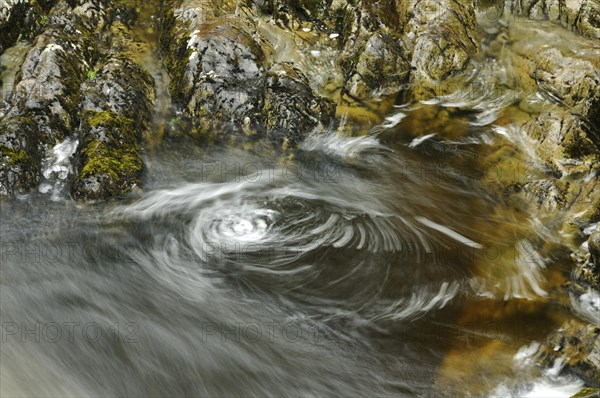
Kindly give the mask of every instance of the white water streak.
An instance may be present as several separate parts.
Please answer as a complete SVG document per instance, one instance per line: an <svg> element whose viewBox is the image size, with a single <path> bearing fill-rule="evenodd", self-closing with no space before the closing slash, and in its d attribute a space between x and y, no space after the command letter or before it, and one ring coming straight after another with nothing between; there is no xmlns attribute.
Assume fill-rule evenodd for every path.
<svg viewBox="0 0 600 398"><path fill-rule="evenodd" d="M424 217L419 216L414 218L419 222L433 229L438 231L459 242L465 245L473 248L480 249L484 246L471 240L456 232L449 228L442 225L436 223Z"/></svg>

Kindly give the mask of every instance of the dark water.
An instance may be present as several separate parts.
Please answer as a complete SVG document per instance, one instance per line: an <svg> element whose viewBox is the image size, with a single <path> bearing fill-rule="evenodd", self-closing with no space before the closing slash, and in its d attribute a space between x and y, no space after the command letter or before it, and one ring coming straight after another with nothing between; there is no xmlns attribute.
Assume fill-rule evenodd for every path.
<svg viewBox="0 0 600 398"><path fill-rule="evenodd" d="M561 267L540 254L541 232L531 227L527 216L504 205L500 197L482 185L481 153L496 147L502 138L490 129L473 127L463 120L456 121L466 132L460 138L416 140L406 132L409 121L379 135L344 137L333 132L308 138L293 159L282 160L265 147L248 150L217 146L205 151L184 143L166 142L148 155L144 191L118 203L85 205L35 192L1 204L1 297L2 335L1 362L3 395L102 396L452 396L493 394L499 386L518 397L539 383L580 385L575 381L551 380L533 366L515 371L513 359L519 348L543 339L564 317L549 297L547 279L552 271L561 276Z"/></svg>

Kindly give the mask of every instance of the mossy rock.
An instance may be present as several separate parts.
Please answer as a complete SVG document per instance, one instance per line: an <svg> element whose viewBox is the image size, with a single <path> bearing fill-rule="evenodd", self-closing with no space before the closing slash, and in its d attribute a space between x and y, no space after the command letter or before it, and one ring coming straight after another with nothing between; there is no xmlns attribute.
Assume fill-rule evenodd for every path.
<svg viewBox="0 0 600 398"><path fill-rule="evenodd" d="M41 171L41 159L39 147L33 138L37 135L36 129L38 125L30 118L16 116L9 119L0 120L0 196L4 196L11 195L17 192L28 191L39 183Z"/></svg>
<svg viewBox="0 0 600 398"><path fill-rule="evenodd" d="M78 160L81 168L72 189L73 196L79 199L97 200L122 195L129 191L135 186L139 186L143 165L141 157L141 146L139 142L139 132L136 128L135 120L107 111L98 112L92 111L85 111L83 118L83 128L84 134L87 138L78 154Z"/></svg>
<svg viewBox="0 0 600 398"><path fill-rule="evenodd" d="M600 397L600 389L594 388L584 388L570 398L596 398Z"/></svg>
<svg viewBox="0 0 600 398"><path fill-rule="evenodd" d="M0 32L3 32L0 36L0 55L8 48L15 44L18 39L31 39L42 29L48 24L51 8L56 4L57 0L32 0L19 3L12 6L2 5L8 9L2 11L8 12L8 17L2 22L0 19Z"/></svg>

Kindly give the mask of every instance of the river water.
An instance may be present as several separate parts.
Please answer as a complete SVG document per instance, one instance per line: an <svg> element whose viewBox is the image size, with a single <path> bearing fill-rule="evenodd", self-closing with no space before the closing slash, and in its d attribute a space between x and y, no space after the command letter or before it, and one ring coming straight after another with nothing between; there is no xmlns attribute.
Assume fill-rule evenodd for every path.
<svg viewBox="0 0 600 398"><path fill-rule="evenodd" d="M393 107L379 126L360 136L330 131L309 136L291 158L282 159L267 145L242 146L217 144L201 149L182 138L156 143L147 153L143 189L120 203L83 204L71 201L62 188L67 183L74 141L60 144L46 163L49 188L1 202L1 393L7 396L465 396L568 396L584 385L578 380L558 375L560 363L550 370L537 367L534 360L546 336L572 315L563 303L568 300L557 287L569 277L568 250L557 256L552 230L513 203L508 204L493 186L520 176L543 172L531 157L530 144L523 132L494 124L498 111L512 105L492 89L468 112L447 113L457 98ZM503 147L510 149L514 167L498 169L489 157ZM442 116L444 129L434 127ZM487 77L504 73L496 68Z"/></svg>
<svg viewBox="0 0 600 398"><path fill-rule="evenodd" d="M452 374L440 374L441 367L471 374L478 365L488 369L476 375L498 383L514 371L511 359L499 360L497 354L508 356L550 332L560 319L546 300L545 261L536 259L535 235L520 240L517 224L497 219L498 200L481 186L474 164L487 133L475 132L462 141L391 144L378 136L346 137L331 133L307 138L295 160L283 162L260 149L245 151L218 146L210 150L194 150L188 145L168 144L148 159L145 193L122 204L81 205L68 200L54 201L40 192L2 203L2 390L8 395L140 395L271 396L342 395L346 396L455 394ZM497 314L513 302L515 307L499 318ZM458 349L460 366L451 363Z"/></svg>

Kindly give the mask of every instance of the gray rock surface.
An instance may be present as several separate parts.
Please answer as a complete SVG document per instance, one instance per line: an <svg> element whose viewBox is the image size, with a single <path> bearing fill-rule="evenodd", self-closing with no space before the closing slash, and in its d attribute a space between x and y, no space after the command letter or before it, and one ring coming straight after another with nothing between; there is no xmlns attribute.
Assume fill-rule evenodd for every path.
<svg viewBox="0 0 600 398"><path fill-rule="evenodd" d="M506 13L523 16L538 20L547 19L562 26L567 29L576 31L584 36L597 39L600 38L600 2L593 0L504 0L504 4Z"/></svg>
<svg viewBox="0 0 600 398"><path fill-rule="evenodd" d="M171 76L171 94L174 100L193 120L195 134L226 140L230 134L243 133L250 136L269 137L280 143L297 144L323 121L331 121L335 111L333 104L313 92L303 72L290 66L274 65L273 55L274 50L257 29L256 20L259 9L225 4L219 7L209 2L166 1L165 5L169 11L164 21L163 48L166 54L166 64Z"/></svg>
<svg viewBox="0 0 600 398"><path fill-rule="evenodd" d="M129 59L133 39L127 35L128 28L121 21L133 21L137 9L132 2L119 2L113 6L104 0L80 1L36 2L36 7L49 7L48 14L15 79L15 84L0 124L0 196L11 195L17 192L31 190L39 185L41 173L41 162L51 148L69 136L81 140L76 155L78 161L73 195L79 198L102 199L123 193L138 183L141 170L141 132L149 118L154 83L144 70ZM104 125L91 126L89 114L93 112L111 112L110 128ZM125 151L130 157L111 155L108 147L118 153ZM100 135L104 135L106 147L96 146ZM133 126L128 119L136 119Z"/></svg>

